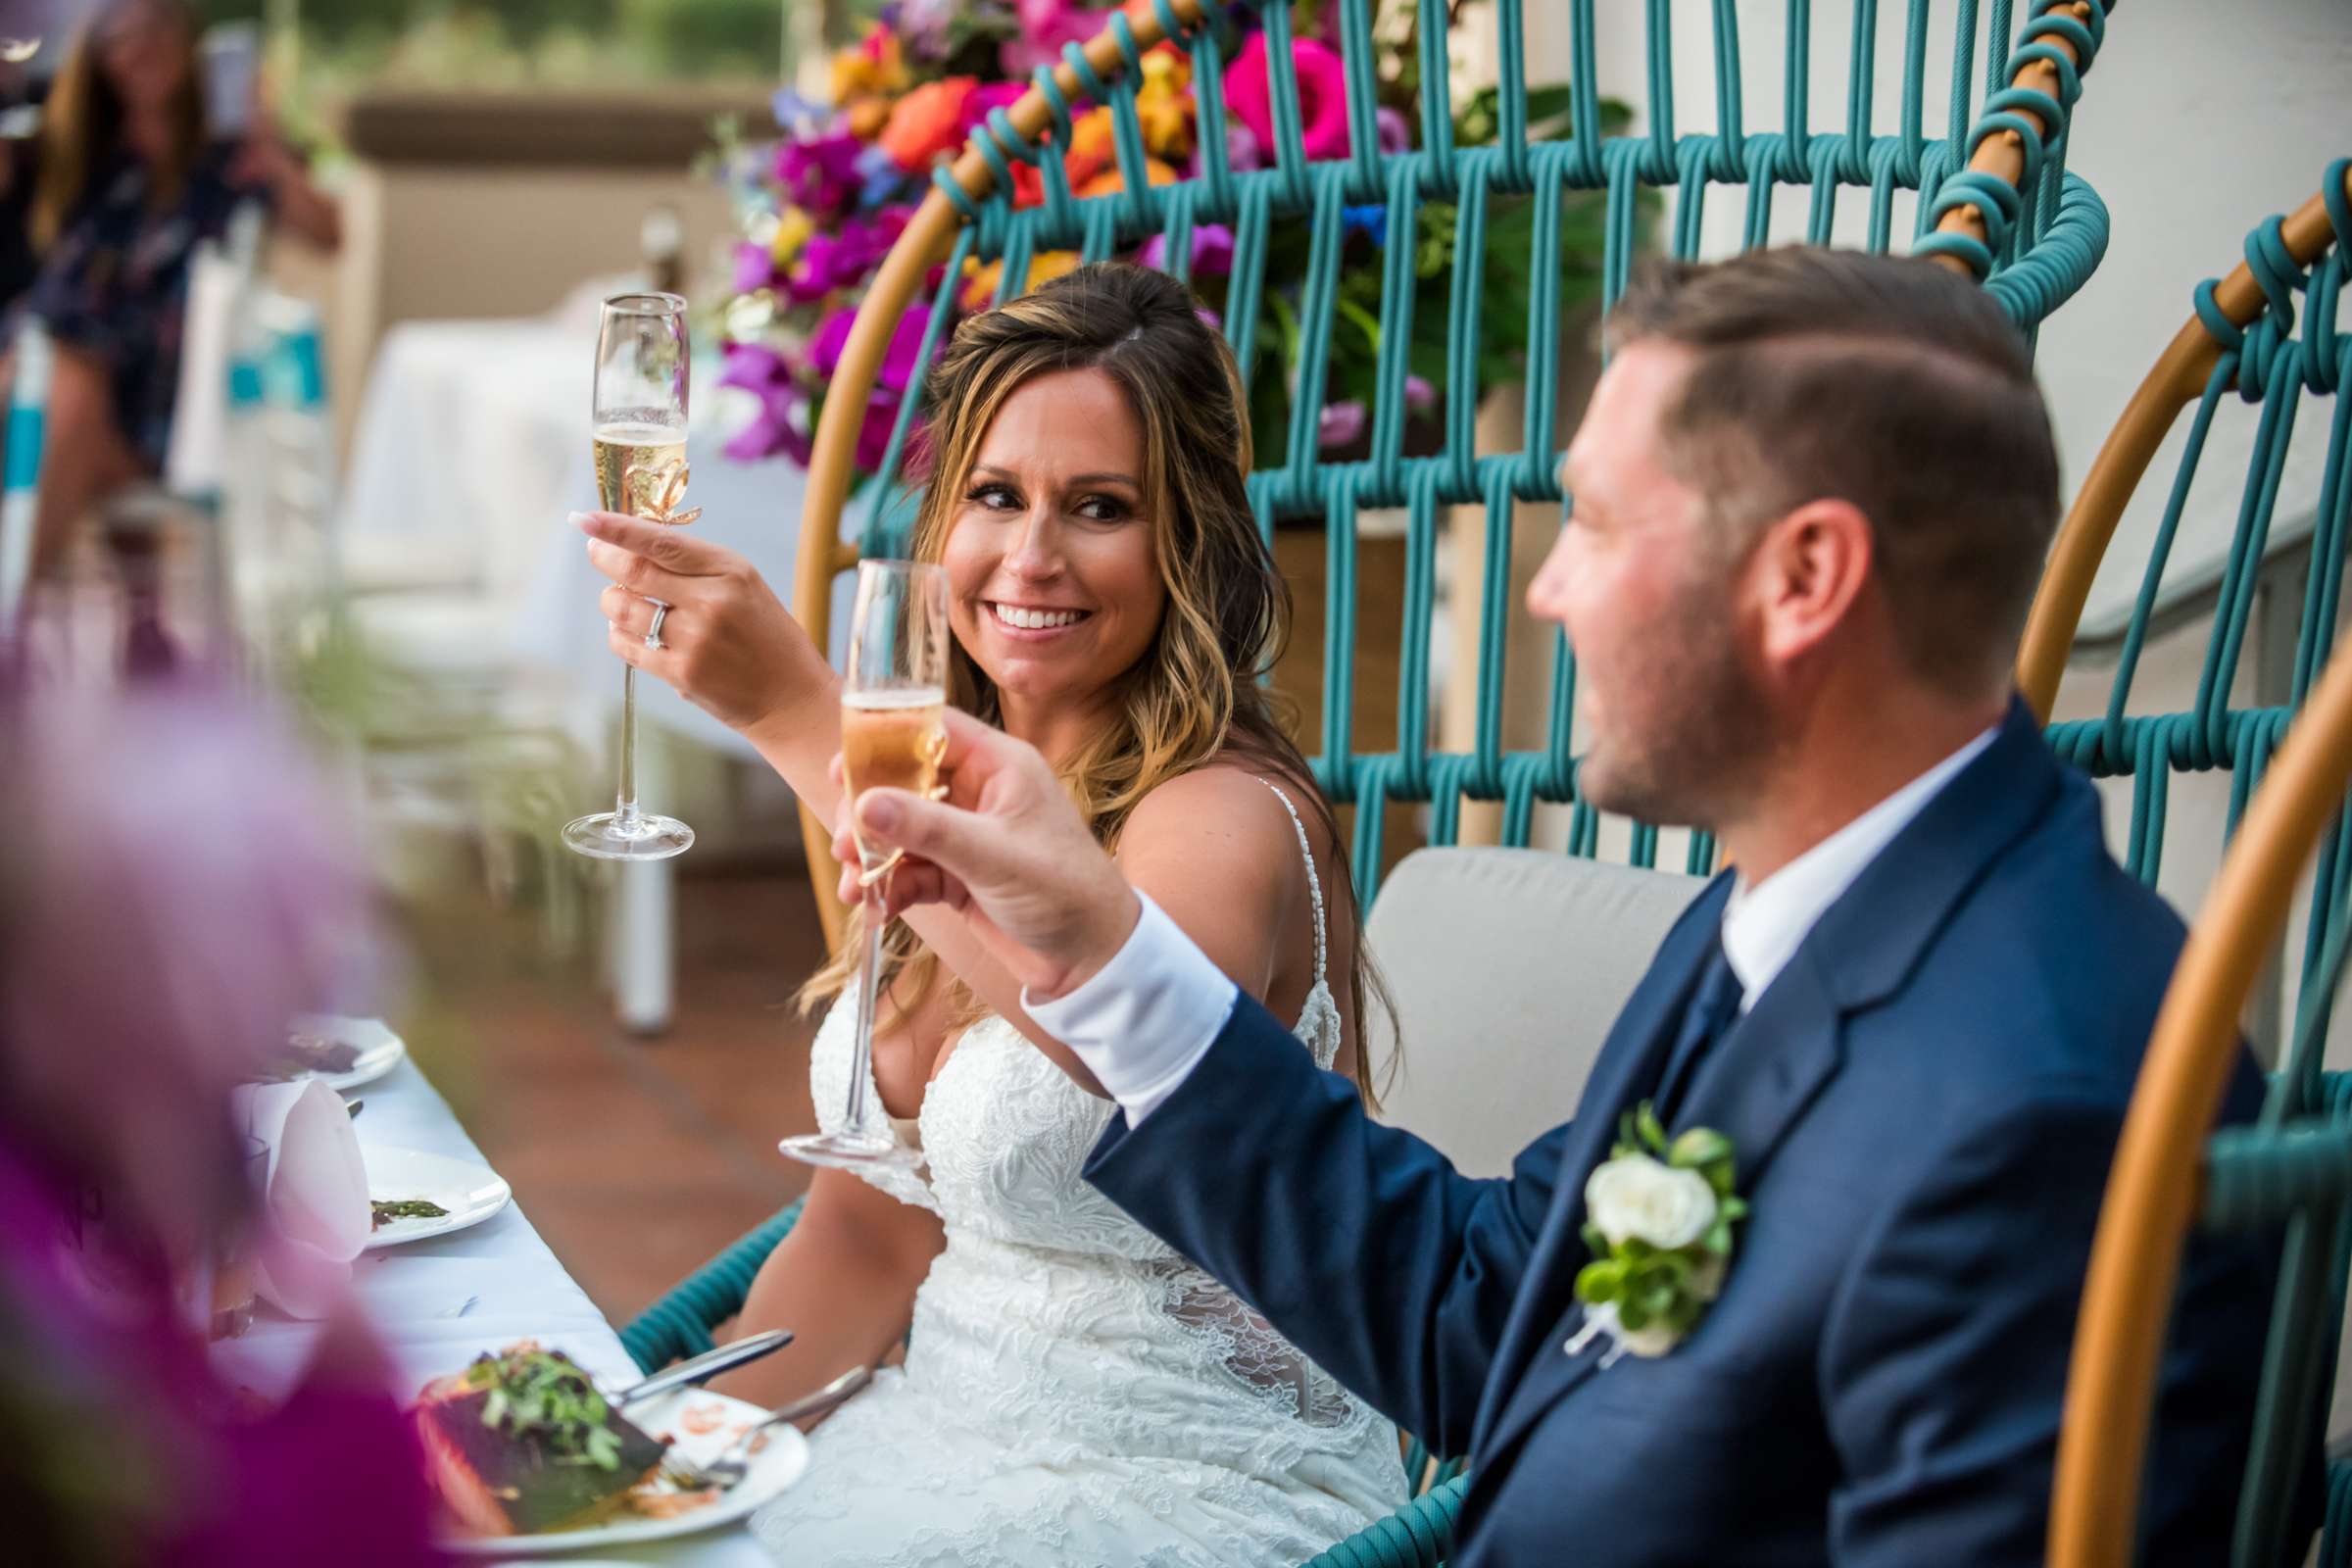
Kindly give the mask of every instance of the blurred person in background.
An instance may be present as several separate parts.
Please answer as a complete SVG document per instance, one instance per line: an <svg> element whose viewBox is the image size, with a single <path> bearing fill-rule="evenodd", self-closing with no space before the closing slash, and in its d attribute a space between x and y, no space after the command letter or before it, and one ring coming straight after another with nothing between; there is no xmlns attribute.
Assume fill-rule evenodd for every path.
<svg viewBox="0 0 2352 1568"><path fill-rule="evenodd" d="M306 786L308 763L284 735L200 691L142 687L109 703L0 704L0 747L31 831L0 843L0 1503L12 1560L53 1567L236 1568L335 1562L339 1568L396 1568L434 1561L419 1453L387 1387L387 1368L350 1309L327 1324L317 1362L275 1409L216 1378L208 1359L216 1258L230 1255L260 1221L230 1092L256 1075L290 1015L324 998L361 926L363 885Z"/></svg>
<svg viewBox="0 0 2352 1568"><path fill-rule="evenodd" d="M74 524L111 498L162 472L175 401L189 262L198 243L221 240L238 206L256 201L279 226L323 249L340 244L340 213L256 105L207 105L194 21L180 0L105 0L66 52L46 100L25 227L38 271L5 327L11 343L24 318L37 318L55 343L34 551L35 577L53 574ZM152 561L132 541L117 541L132 599L133 663L169 663L169 645L140 647L137 627L157 645Z"/></svg>

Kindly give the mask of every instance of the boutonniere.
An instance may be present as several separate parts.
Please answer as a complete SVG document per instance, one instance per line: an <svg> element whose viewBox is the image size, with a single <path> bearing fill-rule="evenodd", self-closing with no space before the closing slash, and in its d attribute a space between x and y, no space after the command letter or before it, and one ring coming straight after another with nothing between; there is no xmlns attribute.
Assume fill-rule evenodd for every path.
<svg viewBox="0 0 2352 1568"><path fill-rule="evenodd" d="M1664 1356L1690 1333L1720 1292L1733 1250L1733 1226L1746 1214L1746 1205L1734 1192L1734 1149L1728 1137L1709 1128L1691 1128L1669 1141L1648 1101L1625 1114L1610 1158L1593 1170L1585 1187L1587 1221L1581 1232L1595 1257L1577 1274L1574 1296L1587 1307L1584 1327L1564 1348L1573 1356L1602 1334L1614 1342L1602 1367L1629 1353L1644 1357Z"/></svg>

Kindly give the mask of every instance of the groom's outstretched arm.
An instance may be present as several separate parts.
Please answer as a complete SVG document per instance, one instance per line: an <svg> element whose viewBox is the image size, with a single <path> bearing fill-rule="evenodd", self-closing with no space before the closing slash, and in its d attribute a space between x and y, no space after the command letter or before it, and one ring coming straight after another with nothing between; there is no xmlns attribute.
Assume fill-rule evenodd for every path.
<svg viewBox="0 0 2352 1568"><path fill-rule="evenodd" d="M1560 1134L1539 1141L1507 1181L1469 1181L1419 1140L1371 1122L1349 1084L1315 1068L1307 1053L1125 880L1084 824L1049 764L1031 748L953 710L947 714L946 802L879 788L857 798L857 826L867 852L905 852L877 891L889 915L922 903L960 910L973 936L1021 982L1024 1011L1076 1054L1124 1113L1095 1161L1104 1190L1239 1293L1326 1369L1441 1450L1465 1451L1489 1363L1552 1193ZM835 843L847 868L858 864L847 822ZM864 896L856 869L844 869L844 901Z"/></svg>
<svg viewBox="0 0 2352 1568"><path fill-rule="evenodd" d="M1508 1180L1467 1179L1422 1140L1372 1121L1348 1079L1317 1069L1295 1036L1250 999L1240 998L1203 1056L1135 1123L1123 1109L1098 1146L1085 1171L1089 1180L1129 1213L1256 1307L1286 1338L1362 1397L1441 1452L1465 1453L1493 1355L1553 1192L1560 1134L1548 1135L1520 1155Z"/></svg>

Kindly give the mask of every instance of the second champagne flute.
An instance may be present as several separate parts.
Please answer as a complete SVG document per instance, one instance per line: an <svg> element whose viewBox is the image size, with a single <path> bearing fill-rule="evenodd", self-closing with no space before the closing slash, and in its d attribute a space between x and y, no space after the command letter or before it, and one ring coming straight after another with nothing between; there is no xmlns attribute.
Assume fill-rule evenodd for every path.
<svg viewBox="0 0 2352 1568"><path fill-rule="evenodd" d="M946 574L936 565L901 561L860 561L843 694L842 751L845 793L851 806L865 789L887 786L928 795L934 790L947 742L945 723L949 639ZM920 1155L889 1136L865 1132L883 929L878 888L898 856L875 854L860 843L859 856L867 892L863 906L863 960L858 975L847 1102L838 1131L785 1139L779 1146L786 1154L811 1163L846 1167L919 1163Z"/></svg>

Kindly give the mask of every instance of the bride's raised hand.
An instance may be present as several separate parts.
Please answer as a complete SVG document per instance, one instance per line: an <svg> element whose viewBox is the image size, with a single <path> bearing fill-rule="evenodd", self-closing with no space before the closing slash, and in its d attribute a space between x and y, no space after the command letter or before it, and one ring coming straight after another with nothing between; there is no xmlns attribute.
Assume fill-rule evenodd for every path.
<svg viewBox="0 0 2352 1568"><path fill-rule="evenodd" d="M610 645L616 656L668 685L730 727L747 734L808 703L833 704L832 676L808 636L750 563L732 550L677 529L621 514L574 514L572 520L587 535L590 563L614 584L604 591L599 604L611 626ZM645 642L658 604L666 606L658 649Z"/></svg>

